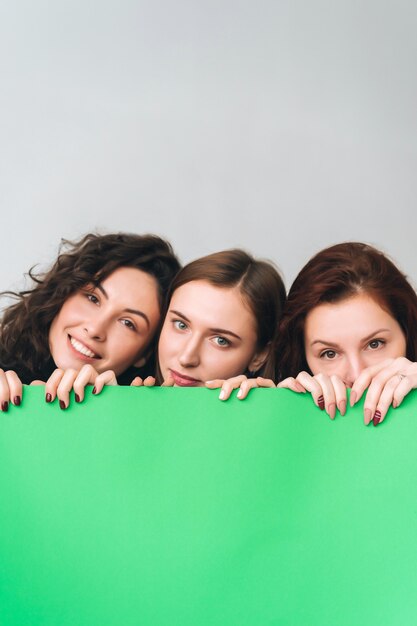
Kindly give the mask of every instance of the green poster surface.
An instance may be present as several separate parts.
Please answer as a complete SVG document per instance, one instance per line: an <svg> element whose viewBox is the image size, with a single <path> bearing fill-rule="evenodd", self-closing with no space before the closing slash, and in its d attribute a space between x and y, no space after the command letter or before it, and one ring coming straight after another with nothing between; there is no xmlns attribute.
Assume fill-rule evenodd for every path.
<svg viewBox="0 0 417 626"><path fill-rule="evenodd" d="M417 396L414 392L376 428L363 426L362 405L333 422L312 403L311 397L284 390L255 390L246 401L218 401L218 393L203 389L107 388L96 398L89 389L85 402L63 411L43 401L43 388L25 388L23 404L0 415L0 626L226 626L301 625L306 626L405 625L417 624Z"/></svg>

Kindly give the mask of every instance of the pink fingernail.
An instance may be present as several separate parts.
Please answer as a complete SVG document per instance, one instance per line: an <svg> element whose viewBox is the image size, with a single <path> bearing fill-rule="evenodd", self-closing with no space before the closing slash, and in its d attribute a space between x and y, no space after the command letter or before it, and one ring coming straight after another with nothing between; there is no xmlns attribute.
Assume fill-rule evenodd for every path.
<svg viewBox="0 0 417 626"><path fill-rule="evenodd" d="M339 410L341 415L344 416L346 412L346 400L342 400L339 404Z"/></svg>
<svg viewBox="0 0 417 626"><path fill-rule="evenodd" d="M364 413L365 419L365 424L367 425L369 424L371 420L372 414L370 409L365 409Z"/></svg>
<svg viewBox="0 0 417 626"><path fill-rule="evenodd" d="M350 406L353 407L357 400L357 393L354 391L352 391L350 395Z"/></svg>

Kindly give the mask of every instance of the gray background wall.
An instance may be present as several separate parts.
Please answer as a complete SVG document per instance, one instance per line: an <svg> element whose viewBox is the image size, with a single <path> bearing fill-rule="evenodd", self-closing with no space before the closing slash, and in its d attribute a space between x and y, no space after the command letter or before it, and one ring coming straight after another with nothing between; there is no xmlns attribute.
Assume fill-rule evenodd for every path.
<svg viewBox="0 0 417 626"><path fill-rule="evenodd" d="M47 263L55 257L60 237L73 238L91 230L157 232L170 239L184 262L207 252L239 245L277 262L289 284L300 267L318 249L344 239L367 240L389 253L417 284L416 233L417 90L416 79L417 39L417 4L411 0L328 0L242 1L93 0L16 0L0 4L0 289L22 286L22 274L35 262Z"/></svg>

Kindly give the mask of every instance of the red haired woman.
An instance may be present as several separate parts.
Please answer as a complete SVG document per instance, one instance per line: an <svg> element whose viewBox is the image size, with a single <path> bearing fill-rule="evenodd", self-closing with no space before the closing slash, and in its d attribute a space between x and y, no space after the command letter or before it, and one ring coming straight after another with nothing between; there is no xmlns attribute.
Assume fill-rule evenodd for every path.
<svg viewBox="0 0 417 626"><path fill-rule="evenodd" d="M417 295L407 279L394 264L380 251L364 243L348 242L326 248L314 256L299 273L290 290L281 321L275 349L278 362L276 378L281 381L277 386L289 388L297 392L310 391L317 405L334 419L337 408L344 415L347 402L347 388L350 388L350 404L354 405L367 389L364 407L364 423L377 425L382 422L390 406L397 407L409 391L417 386ZM244 397L252 386L273 386L272 381L259 380L242 382L240 396Z"/></svg>

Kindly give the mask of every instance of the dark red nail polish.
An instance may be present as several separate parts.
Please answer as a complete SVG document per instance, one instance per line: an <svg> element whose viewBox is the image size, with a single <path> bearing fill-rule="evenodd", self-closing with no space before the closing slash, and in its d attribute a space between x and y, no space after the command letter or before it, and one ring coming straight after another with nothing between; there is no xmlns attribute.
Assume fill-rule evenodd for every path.
<svg viewBox="0 0 417 626"><path fill-rule="evenodd" d="M375 413L372 422L373 420L373 425L376 426L380 423L381 419L381 413L378 409Z"/></svg>
<svg viewBox="0 0 417 626"><path fill-rule="evenodd" d="M8 410L8 406L9 406L7 401L4 401L3 403L2 401L1 408L3 412L7 412Z"/></svg>
<svg viewBox="0 0 417 626"><path fill-rule="evenodd" d="M80 398L78 394L75 394L75 400L78 404L80 402Z"/></svg>
<svg viewBox="0 0 417 626"><path fill-rule="evenodd" d="M322 410L324 410L325 407L324 398L323 396L320 396L317 401L318 403L319 408Z"/></svg>
<svg viewBox="0 0 417 626"><path fill-rule="evenodd" d="M52 397L50 393L47 393L45 399L46 402L49 403L52 401Z"/></svg>
<svg viewBox="0 0 417 626"><path fill-rule="evenodd" d="M14 398L14 402L15 406L20 406L21 402L21 400L20 396L15 396Z"/></svg>
<svg viewBox="0 0 417 626"><path fill-rule="evenodd" d="M92 391L92 395L93 393L94 395L98 393L97 392L95 385Z"/></svg>
<svg viewBox="0 0 417 626"><path fill-rule="evenodd" d="M62 410L66 409L66 405L64 401L62 400L60 400L59 403L60 407Z"/></svg>

